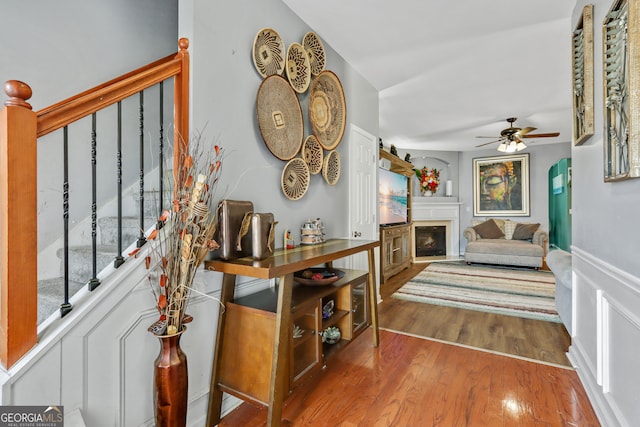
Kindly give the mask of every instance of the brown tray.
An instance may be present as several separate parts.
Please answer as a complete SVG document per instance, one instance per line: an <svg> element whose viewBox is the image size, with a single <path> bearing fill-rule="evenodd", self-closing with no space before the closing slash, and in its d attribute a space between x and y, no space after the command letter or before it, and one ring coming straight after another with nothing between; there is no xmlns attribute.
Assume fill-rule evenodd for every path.
<svg viewBox="0 0 640 427"><path fill-rule="evenodd" d="M328 285L335 282L341 278L345 276L345 272L337 269L325 268L311 268L303 270L294 273L294 281L303 285L312 286L319 286ZM311 271L315 274L316 273L320 273L329 272L335 274L334 276L316 280L312 279L308 279L301 276L304 271Z"/></svg>

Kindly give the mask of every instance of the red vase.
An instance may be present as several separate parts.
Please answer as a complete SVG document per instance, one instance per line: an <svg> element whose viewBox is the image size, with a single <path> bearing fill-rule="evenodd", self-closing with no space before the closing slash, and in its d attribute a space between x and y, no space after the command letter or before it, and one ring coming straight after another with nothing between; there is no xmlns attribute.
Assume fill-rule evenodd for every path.
<svg viewBox="0 0 640 427"><path fill-rule="evenodd" d="M186 356L180 346L180 340L182 333L187 329L183 327L182 331L172 335L158 336L161 346L160 352L154 364L154 400L156 427L178 427L186 425L188 394L188 373Z"/></svg>

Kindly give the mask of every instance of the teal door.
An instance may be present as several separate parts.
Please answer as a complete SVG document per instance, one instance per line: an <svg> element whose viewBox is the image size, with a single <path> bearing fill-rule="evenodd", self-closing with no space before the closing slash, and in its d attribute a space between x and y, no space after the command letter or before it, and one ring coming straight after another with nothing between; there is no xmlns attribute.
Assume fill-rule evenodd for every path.
<svg viewBox="0 0 640 427"><path fill-rule="evenodd" d="M550 228L549 232L550 246L570 251L572 231L571 224L571 158L563 158L553 165L549 170L549 220Z"/></svg>

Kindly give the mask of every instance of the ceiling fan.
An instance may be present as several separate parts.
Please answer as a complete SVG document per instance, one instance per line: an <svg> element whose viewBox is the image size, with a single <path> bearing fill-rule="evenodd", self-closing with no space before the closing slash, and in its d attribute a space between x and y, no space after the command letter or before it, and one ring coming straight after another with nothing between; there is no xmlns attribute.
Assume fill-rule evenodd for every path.
<svg viewBox="0 0 640 427"><path fill-rule="evenodd" d="M497 142L501 142L497 149L499 152L505 152L509 153L519 151L527 147L522 140L525 138L536 138L555 137L559 136L559 132L531 134L531 132L538 128L532 127L519 128L512 125L518 118L512 117L505 120L509 123L509 127L500 132L500 137L492 137L478 136L475 138L492 138L496 140L477 145L476 147L480 147Z"/></svg>

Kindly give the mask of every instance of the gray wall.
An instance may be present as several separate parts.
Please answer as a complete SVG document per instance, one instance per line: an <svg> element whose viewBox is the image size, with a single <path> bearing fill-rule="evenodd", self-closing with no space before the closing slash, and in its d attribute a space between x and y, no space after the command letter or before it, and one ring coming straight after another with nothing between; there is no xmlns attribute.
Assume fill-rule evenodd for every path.
<svg viewBox="0 0 640 427"><path fill-rule="evenodd" d="M441 187L436 195L440 196L444 195L444 182L447 178L453 180L453 197L462 203L460 209L460 248L463 253L466 246L466 240L462 235L464 228L470 226L473 219L473 158L493 157L501 154L494 149L487 150L468 152L454 152L419 150L414 150L410 152L414 166L418 168L425 166L441 169ZM543 145L529 144L526 152L530 154L530 217L513 217L509 219L531 222L540 222L545 229L549 230L548 215L548 172L550 167L561 158L571 157L571 144L567 142ZM417 196L417 179L414 179L413 192ZM404 159L405 151L399 149L399 156ZM449 167L434 158L449 162ZM438 198L434 202L445 200Z"/></svg>
<svg viewBox="0 0 640 427"><path fill-rule="evenodd" d="M575 26L584 5L588 3L594 4L594 64L595 134L582 145L572 148L572 161L574 185L573 190L573 245L608 263L636 276L640 276L640 264L638 260L638 251L640 239L640 228L638 224L638 210L640 206L640 179L634 179L621 182L604 183L603 114L603 100L601 53L601 24L612 3L607 1L598 1L592 2L578 1L573 15L573 22Z"/></svg>
<svg viewBox="0 0 640 427"><path fill-rule="evenodd" d="M344 87L347 106L347 127L344 138L337 148L343 163L339 182L333 187L326 184L320 174L312 175L309 190L302 199L295 201L288 200L282 192L280 181L285 162L274 157L265 146L257 126L255 100L262 79L254 67L251 55L254 38L259 30L266 27L276 29L287 46L294 41L300 42L305 33L312 30L294 14L280 0L211 2L206 0L180 1L179 36L191 39L192 77L192 132L201 132L208 139L217 138L226 151L221 189L225 198L253 201L256 212L272 212L279 223L277 228L278 246L284 229L290 229L299 242L299 229L305 219L319 217L324 221L327 237L346 237L348 230L347 212L348 204L348 124L352 123L374 135L378 135L378 95L376 90L350 67L331 47L324 43L327 56L326 68L336 73ZM299 96L305 120L305 135L311 133L308 117L308 92Z"/></svg>
<svg viewBox="0 0 640 427"><path fill-rule="evenodd" d="M619 182L604 182L604 112L602 64L602 23L613 1L576 1L572 16L572 29L576 27L586 4L593 4L594 46L594 100L595 134L584 143L571 149L573 185L572 190L573 216L572 229L573 309L572 345L569 350L569 356L576 369L602 424L609 426L635 425L640 417L640 409L637 398L640 375L635 357L640 350L640 266L638 260L640 233L638 214L640 207L640 178ZM628 23L629 32L638 23ZM636 120L631 126L640 125Z"/></svg>
<svg viewBox="0 0 640 427"><path fill-rule="evenodd" d="M34 92L30 104L37 111L171 53L177 51L177 0L113 0L108 2L95 0L64 0L54 2L39 0L26 2L6 1L1 4L3 21L0 28L0 82L19 80L29 84ZM38 150L38 246L40 250L55 241L62 228L62 136L59 132L40 139ZM70 216L72 225L89 214L89 205L77 201L90 195L90 120L85 120L79 125L70 126ZM97 171L104 178L98 188L99 202L105 202L115 196L115 138L105 128L101 128L105 116L115 117L112 112L99 116L98 144L98 162L104 160L108 166ZM125 185L133 183L138 177L137 124L135 120L123 125L133 133L125 133L123 170ZM147 126L148 136L154 131L149 119ZM150 93L145 100L145 105L150 99ZM147 167L153 164L147 160Z"/></svg>
<svg viewBox="0 0 640 427"><path fill-rule="evenodd" d="M561 158L571 157L571 143L561 143L541 145L529 144L526 150L529 154L530 184L530 217L506 217L516 221L539 222L544 229L549 230L548 211L548 172L551 166ZM461 208L461 252L463 252L467 242L462 235L464 228L470 226L473 219L473 159L477 158L497 156L501 154L494 149L460 153L460 159L459 198L462 203Z"/></svg>

